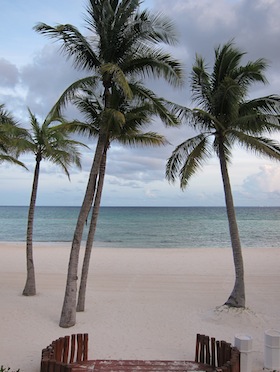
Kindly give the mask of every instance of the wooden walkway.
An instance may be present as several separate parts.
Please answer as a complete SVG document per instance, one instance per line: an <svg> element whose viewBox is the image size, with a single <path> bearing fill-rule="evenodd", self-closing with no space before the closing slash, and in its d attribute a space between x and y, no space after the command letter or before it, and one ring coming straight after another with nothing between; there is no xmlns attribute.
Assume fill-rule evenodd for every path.
<svg viewBox="0 0 280 372"><path fill-rule="evenodd" d="M41 367L40 372L88 372L92 371L97 372L191 372L240 372L240 354L238 350L230 344L224 341L216 341L214 337L210 340L209 336L197 334L195 353L195 361L174 361L144 360L88 360L88 334L72 334L74 335L61 337L42 350Z"/></svg>
<svg viewBox="0 0 280 372"><path fill-rule="evenodd" d="M77 363L71 364L71 372L82 372L86 371L103 372L171 372L185 372L189 371L212 372L216 369L206 364L190 361L159 361L151 360L153 361L141 360L93 360L91 361L84 361L81 363Z"/></svg>

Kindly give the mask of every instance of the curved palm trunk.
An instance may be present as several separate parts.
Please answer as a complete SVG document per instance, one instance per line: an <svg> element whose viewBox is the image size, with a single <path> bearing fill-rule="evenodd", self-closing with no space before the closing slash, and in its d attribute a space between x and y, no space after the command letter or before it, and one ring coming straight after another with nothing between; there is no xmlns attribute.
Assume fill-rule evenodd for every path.
<svg viewBox="0 0 280 372"><path fill-rule="evenodd" d="M100 208L100 204L102 195L104 181L106 168L106 159L107 151L108 147L106 147L103 154L102 159L100 166L99 176L98 181L97 189L95 197L90 226L87 239L83 264L80 284L78 297L77 310L78 312L84 311L85 307L85 298L87 281L90 261L91 254L97 222Z"/></svg>
<svg viewBox="0 0 280 372"><path fill-rule="evenodd" d="M103 154L108 143L106 125L101 125L93 162L89 178L87 187L81 209L78 218L74 234L69 261L65 295L60 319L59 326L65 328L74 326L76 322L76 312L77 288L79 255L84 226L91 208L94 197L97 178L99 172ZM105 108L110 107L110 98L111 94L110 89L110 84L104 82L104 94Z"/></svg>
<svg viewBox="0 0 280 372"><path fill-rule="evenodd" d="M228 173L227 164L223 148L220 146L219 152L220 164L223 182L225 197L227 214L228 218L230 235L233 254L234 263L235 269L235 282L234 287L228 299L225 304L232 307L245 307L245 293L244 274L244 270L242 253L240 241L233 200L229 176Z"/></svg>
<svg viewBox="0 0 280 372"><path fill-rule="evenodd" d="M60 320L59 326L65 328L74 326L76 322L76 306L78 271L79 255L84 226L92 204L94 196L97 177L99 170L103 152L107 142L107 138L105 129L101 130L98 139L94 159L90 173L87 187L84 198L77 221L72 243L68 267L68 272L64 300Z"/></svg>
<svg viewBox="0 0 280 372"><path fill-rule="evenodd" d="M26 242L26 251L27 273L27 277L24 289L22 294L26 296L31 296L36 295L35 273L33 257L33 232L34 218L36 199L37 195L39 175L41 158L40 155L37 155L36 160L36 164L34 172L33 182L31 195L29 208L28 215L27 229Z"/></svg>

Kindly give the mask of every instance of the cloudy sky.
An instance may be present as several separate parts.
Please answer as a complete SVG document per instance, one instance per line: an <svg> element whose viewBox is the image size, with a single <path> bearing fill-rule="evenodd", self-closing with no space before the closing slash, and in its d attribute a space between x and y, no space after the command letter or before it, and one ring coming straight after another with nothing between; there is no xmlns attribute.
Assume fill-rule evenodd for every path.
<svg viewBox="0 0 280 372"><path fill-rule="evenodd" d="M27 106L31 109L38 119L42 120L64 89L81 75L59 52L58 46L47 38L33 31L33 26L40 21L54 26L59 23L71 23L85 33L84 20L86 0L12 0L1 0L0 27L0 100L22 125L28 126ZM240 49L246 52L243 63L262 57L270 61L266 76L269 82L266 86L254 86L250 93L251 97L280 93L280 4L279 0L172 0L143 0L143 7L162 12L173 21L178 34L178 45L172 49L173 56L182 61L185 69L186 85L181 91L176 92L161 82L156 82L154 86L158 93L187 106L190 104L188 78L196 53L202 55L211 67L213 63L214 48L232 39ZM188 188L183 193L177 184L171 186L165 179L165 164L174 147L191 135L186 125L176 129L167 129L158 121L149 128L165 135L171 144L157 149L112 146L109 152L108 167L102 205L107 206L224 206L224 198L218 161L213 157L202 170L193 177ZM280 165L244 152L236 147L229 170L236 206L280 206ZM94 144L83 154L83 170L71 169L71 183L58 168L46 162L42 162L38 196L38 205L80 205L83 197L94 148ZM34 159L31 155L20 158L30 170L1 163L0 205L28 205L33 177Z"/></svg>

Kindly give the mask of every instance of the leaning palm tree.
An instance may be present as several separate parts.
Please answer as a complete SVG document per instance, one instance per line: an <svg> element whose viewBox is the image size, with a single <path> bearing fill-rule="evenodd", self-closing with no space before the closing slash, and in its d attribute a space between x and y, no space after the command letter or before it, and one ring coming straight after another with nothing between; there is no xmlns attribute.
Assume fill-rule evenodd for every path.
<svg viewBox="0 0 280 372"><path fill-rule="evenodd" d="M83 144L69 138L69 134L58 124L59 120L64 125L66 124L61 117L57 118L52 115L52 111L47 116L42 125L40 125L34 114L29 110L31 129L28 140L26 143L26 152L32 152L35 156L35 164L32 189L28 214L26 245L27 271L27 277L23 293L23 295L28 296L36 295L35 273L33 257L33 231L34 217L40 170L40 164L43 159L50 161L61 167L68 177L69 179L70 177L68 169L71 164L81 167L80 156L77 147Z"/></svg>
<svg viewBox="0 0 280 372"><path fill-rule="evenodd" d="M111 107L107 113L108 117L106 121L109 126L108 132L110 135L102 156L102 159L97 177L97 186L94 194L92 214L86 245L79 290L78 296L77 311L84 311L86 287L91 253L98 217L104 181L107 157L107 152L113 141L117 141L123 145L158 146L163 145L167 143L164 137L154 132L149 132L143 133L142 130L145 126L151 123L156 113L168 125L177 124L177 116L168 111L173 111L176 105L161 98L156 97L150 90L146 88L140 83L130 82L130 88L133 94L133 99L127 102L124 95L119 90L113 89L111 100ZM65 126L65 129L69 132L75 132L79 134L98 137L104 111L104 104L100 99L100 91L97 86L95 78L91 77L80 80L68 87L57 102L55 109L59 113L67 100L71 100L85 118L85 122L74 122Z"/></svg>
<svg viewBox="0 0 280 372"><path fill-rule="evenodd" d="M246 101L248 90L253 83L257 82L266 83L264 71L267 66L266 60L260 59L253 62L249 62L244 66L240 64L243 54L231 41L215 49L215 61L212 75L207 71L204 60L198 56L192 70L191 85L194 100L199 106L193 109L187 109L183 112L189 123L199 134L185 141L175 148L167 163L166 176L170 181L174 181L177 175L180 179L180 183L182 190L186 187L191 177L213 153L217 155L219 160L224 189L226 207L235 268L235 283L232 291L225 304L234 307L245 307L245 292L243 259L228 170L228 164L231 159L233 145L236 143L240 146L257 154L267 156L272 159L280 160L280 148L278 142L263 136L280 130L279 122L280 104L280 97L272 95Z"/></svg>
<svg viewBox="0 0 280 372"><path fill-rule="evenodd" d="M95 153L89 177L88 184L75 229L69 261L65 296L60 321L60 327L69 327L75 325L76 319L77 273L80 248L84 226L93 201L97 177L100 168L101 160L109 138L109 126L107 121L115 116L111 106L112 89L120 90L128 101L132 98L132 92L127 80L128 77L135 80L151 76L163 79L177 87L181 82L182 70L179 62L175 60L168 54L162 51L162 44L173 44L176 40L173 29L169 21L158 15L154 16L146 11L139 11L141 0L89 0L86 19L88 31L92 34L88 37L84 37L74 26L68 24L52 27L41 23L36 26L35 30L61 41L63 50L67 56L72 58L76 67L90 71L90 75L95 75L103 84L103 96L104 111L100 118L101 122Z"/></svg>
<svg viewBox="0 0 280 372"><path fill-rule="evenodd" d="M107 152L113 141L118 141L123 145L158 146L163 145L167 143L164 137L153 132L143 133L141 129L152 121L153 116L157 110L152 103L147 103L148 90L145 90L146 93L143 97L141 94L144 87L140 90L140 84L136 87L135 84L130 88L135 92L133 100L127 104L120 92L114 91L111 101L111 107L116 106L120 111L114 111L114 117L125 119L125 125L121 122L114 122L109 131L110 135L107 145L104 150L98 176L98 180L94 198L91 220L87 239L78 295L77 311L84 311L85 307L85 301L86 287L90 261L91 254L102 195L104 179L105 175L107 158ZM80 131L88 131L90 136L98 134L98 128L92 129L92 123L99 124L99 117L102 113L102 106L98 105L98 97L89 89L85 97L79 97L74 101L77 107L87 116L88 124L75 127ZM162 104L162 111L167 109ZM99 112L95 109L99 106ZM173 120L176 120L174 116Z"/></svg>
<svg viewBox="0 0 280 372"><path fill-rule="evenodd" d="M0 106L0 162L4 161L13 164L19 165L26 168L22 162L18 160L18 156L24 147L24 141L28 134L28 132L23 128L21 128L14 118L11 113L6 110L4 105L2 103Z"/></svg>

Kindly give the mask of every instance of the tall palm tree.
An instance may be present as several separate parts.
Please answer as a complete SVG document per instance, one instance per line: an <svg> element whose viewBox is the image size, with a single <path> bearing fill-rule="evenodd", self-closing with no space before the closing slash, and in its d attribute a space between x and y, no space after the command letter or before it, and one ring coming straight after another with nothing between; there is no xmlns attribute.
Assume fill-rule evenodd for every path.
<svg viewBox="0 0 280 372"><path fill-rule="evenodd" d="M231 159L233 145L236 143L240 146L257 154L267 156L272 159L280 160L280 148L278 142L263 136L280 130L279 122L280 104L280 98L273 95L249 100L245 100L249 89L254 82L266 83L264 71L267 66L266 61L261 59L243 65L239 64L244 54L231 41L215 49L215 62L211 75L206 69L204 60L198 56L192 70L191 85L194 101L198 104L197 108L182 110L189 123L199 134L185 141L175 148L167 163L166 176L170 181L174 181L177 175L180 179L180 185L182 189L186 187L191 177L213 153L217 155L219 160L224 189L226 207L235 268L235 283L232 291L225 304L234 307L245 307L245 293L243 260L228 170L228 164Z"/></svg>
<svg viewBox="0 0 280 372"><path fill-rule="evenodd" d="M63 119L54 117L51 111L41 126L34 114L29 110L31 129L28 140L26 144L26 152L32 152L35 156L35 164L33 180L28 216L26 243L27 275L25 286L23 291L23 295L30 296L36 295L35 273L33 257L33 232L34 216L36 201L41 161L44 159L52 162L61 167L68 177L69 179L70 177L68 169L71 164L81 167L80 160L80 154L77 148L81 143L70 139L66 131L59 125L57 125L58 121L63 121Z"/></svg>
<svg viewBox="0 0 280 372"><path fill-rule="evenodd" d="M11 113L6 110L4 105L0 103L0 162L5 161L14 164L19 165L26 168L22 162L17 159L22 149L24 142L24 140L29 133L23 128L21 128L13 117Z"/></svg>
<svg viewBox="0 0 280 372"><path fill-rule="evenodd" d="M76 321L77 273L80 247L84 225L91 207L102 157L109 138L109 128L107 120L115 116L111 108L112 89L120 90L128 101L132 96L132 91L127 81L128 77L136 80L140 78L153 76L158 78L162 77L168 82L176 86L180 85L182 81L182 70L179 62L175 60L168 54L163 52L161 47L163 43L172 45L176 40L173 29L169 21L158 15L154 16L146 11L139 11L141 0L89 0L86 22L88 30L92 35L85 37L73 26L68 24L52 27L42 23L35 26L35 30L61 41L63 50L67 56L73 58L75 66L89 71L100 79L103 85L103 92L104 110L101 116L101 123L94 157L87 188L78 218L72 244L69 262L65 296L60 321L60 327L72 327ZM120 114L117 120L121 120Z"/></svg>

